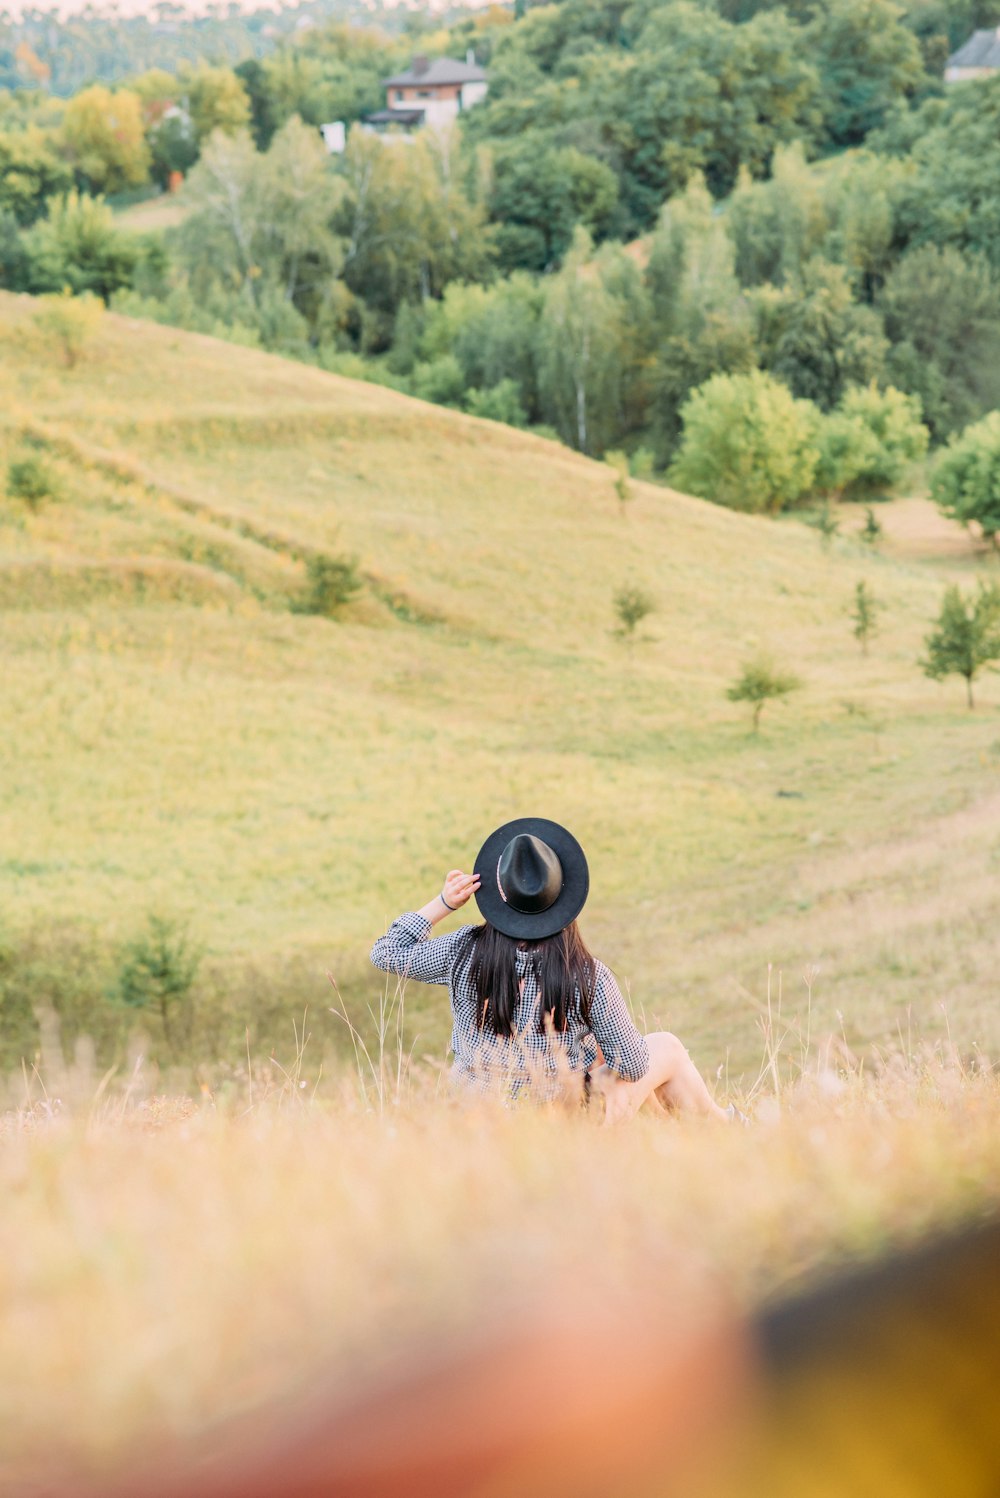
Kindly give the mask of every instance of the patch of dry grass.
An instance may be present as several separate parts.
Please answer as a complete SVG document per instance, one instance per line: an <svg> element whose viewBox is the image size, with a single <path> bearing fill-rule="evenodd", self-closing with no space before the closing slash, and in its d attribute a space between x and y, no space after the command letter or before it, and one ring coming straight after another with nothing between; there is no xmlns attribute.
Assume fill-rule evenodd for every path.
<svg viewBox="0 0 1000 1498"><path fill-rule="evenodd" d="M344 1395L373 1387L411 1357L560 1296L569 1284L586 1289L578 1312L599 1336L603 1308L623 1299L670 1305L672 1284L699 1283L738 1313L816 1279L826 1269L917 1239L930 1226L981 1215L1000 1204L1000 1087L995 1073L969 1069L941 1049L860 1068L841 1049L821 1047L808 1053L808 1069L757 1095L752 1128L640 1119L610 1132L580 1113L467 1106L420 1069L363 1106L353 1088L313 1096L301 1088L298 1064L253 1078L254 1091L199 1101L146 1096L139 1072L118 1091L98 1093L81 1073L60 1076L61 1106L34 1087L34 1102L6 1115L0 1159L0 1300L0 1484L16 1485L58 1470L106 1482L133 1451L187 1446L222 1421L307 1389L319 1373Z"/></svg>

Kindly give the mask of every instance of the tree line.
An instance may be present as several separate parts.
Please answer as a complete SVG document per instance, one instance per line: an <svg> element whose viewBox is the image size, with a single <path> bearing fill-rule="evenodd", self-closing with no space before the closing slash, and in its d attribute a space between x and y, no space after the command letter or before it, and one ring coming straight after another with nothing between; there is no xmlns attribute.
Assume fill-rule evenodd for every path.
<svg viewBox="0 0 1000 1498"><path fill-rule="evenodd" d="M992 414L1000 405L1000 156L1000 79L944 88L933 72L965 27L989 19L985 6L836 0L822 6L671 0L563 0L515 14L495 6L420 39L429 52L475 55L490 67L490 96L452 131L395 143L352 128L342 157L329 158L315 126L332 117L355 121L381 100L380 80L404 59L406 43L379 30L329 23L236 68L200 61L143 72L118 89L92 84L63 104L41 93L10 95L0 110L0 283L19 291L91 293L130 312L280 351L502 421L543 428L590 455L617 451L634 474L658 471L721 502L773 511L815 496L870 498L892 487L930 443L955 445L941 471L941 502L994 538L1000 518L977 497L1000 439ZM155 239L125 232L103 197L185 175L183 225Z"/></svg>

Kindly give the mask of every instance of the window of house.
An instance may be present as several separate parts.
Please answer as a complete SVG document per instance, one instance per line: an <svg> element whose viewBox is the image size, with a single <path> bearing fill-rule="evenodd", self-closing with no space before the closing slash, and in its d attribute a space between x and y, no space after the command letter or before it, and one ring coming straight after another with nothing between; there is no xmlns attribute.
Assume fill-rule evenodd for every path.
<svg viewBox="0 0 1000 1498"><path fill-rule="evenodd" d="M402 89L397 89L395 92L396 101L400 103L403 102L404 97L404 93Z"/></svg>
<svg viewBox="0 0 1000 1498"><path fill-rule="evenodd" d="M431 98L435 97L433 90L427 89L419 89L417 92L417 98Z"/></svg>

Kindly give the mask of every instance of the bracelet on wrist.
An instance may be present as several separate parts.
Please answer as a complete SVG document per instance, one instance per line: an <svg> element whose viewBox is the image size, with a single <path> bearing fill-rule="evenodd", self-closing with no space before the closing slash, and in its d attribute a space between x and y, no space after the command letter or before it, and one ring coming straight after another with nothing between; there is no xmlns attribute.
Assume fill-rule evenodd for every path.
<svg viewBox="0 0 1000 1498"><path fill-rule="evenodd" d="M454 907L449 904L445 898L443 892L441 892L438 897L447 910L450 912L456 911L459 907Z"/></svg>

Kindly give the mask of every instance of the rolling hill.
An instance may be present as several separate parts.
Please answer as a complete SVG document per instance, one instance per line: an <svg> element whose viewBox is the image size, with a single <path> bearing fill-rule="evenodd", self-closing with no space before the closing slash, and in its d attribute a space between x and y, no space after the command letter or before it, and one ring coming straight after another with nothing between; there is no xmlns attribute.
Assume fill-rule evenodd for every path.
<svg viewBox="0 0 1000 1498"><path fill-rule="evenodd" d="M58 480L58 496L32 509L10 494L0 500L0 573L5 731L0 749L0 989L9 1062L31 1033L28 1000L57 1002L69 1037L88 1028L113 1050L122 1027L111 994L117 954L153 912L179 924L205 954L188 1054L236 1060L245 1042L287 1047L306 1007L316 1055L341 1043L324 973L331 966L353 1014L379 996L366 949L388 918L433 896L447 867L469 864L493 824L531 810L574 827L591 857L592 891L583 930L624 981L641 1016L681 1032L704 1070L755 1068L768 981L785 1014L859 1044L950 1030L963 1049L998 1047L994 941L1000 915L1000 684L984 682L979 711L967 713L960 684L931 684L916 665L943 583L986 566L959 535L924 527L919 545L907 545L912 503L881 554L845 538L825 550L805 526L739 515L650 484L620 513L609 469L543 439L216 340L110 315L76 369L38 341L29 298L0 297L0 464L38 453ZM761 648L802 676L803 690L765 713L759 738L725 694L743 659ZM362 588L336 620L301 613L310 557L357 558ZM419 1053L440 1054L449 1031L442 993L410 991L406 1025ZM870 657L859 655L846 610L862 577L885 606ZM615 636L614 592L634 581L657 601L633 644Z"/></svg>

